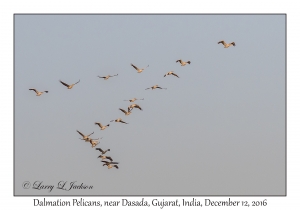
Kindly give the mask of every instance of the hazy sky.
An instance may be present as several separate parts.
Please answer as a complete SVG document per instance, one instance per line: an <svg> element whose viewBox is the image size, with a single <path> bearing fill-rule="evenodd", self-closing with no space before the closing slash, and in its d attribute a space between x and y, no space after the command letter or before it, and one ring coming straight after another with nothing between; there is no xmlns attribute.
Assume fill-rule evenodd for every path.
<svg viewBox="0 0 300 210"><path fill-rule="evenodd" d="M285 195L285 15L15 15L15 38L15 177L15 195ZM83 183L95 187L91 190L76 190L66 191L54 189L50 193L46 190L22 189L23 181L43 181L43 185L56 185L60 181ZM98 147L111 150L108 155L119 163L119 169L103 167L99 157L100 153L80 139L76 129L87 135L94 131L93 138L102 138ZM134 109L131 115L126 116L118 108L125 109L131 104L124 99L145 98L137 102L144 110ZM217 44L220 40L235 42L237 46L226 49L221 44ZM110 123L110 127L102 132L94 122ZM58 81L74 83L80 80L70 91ZM38 97L29 88L50 91ZM137 73L130 63L142 68L150 64L142 73ZM178 59L191 61L191 65L179 66ZM168 89L144 90L156 84ZM119 117L130 124L108 122ZM163 75L172 69L180 78ZM105 81L96 76L119 75Z"/></svg>

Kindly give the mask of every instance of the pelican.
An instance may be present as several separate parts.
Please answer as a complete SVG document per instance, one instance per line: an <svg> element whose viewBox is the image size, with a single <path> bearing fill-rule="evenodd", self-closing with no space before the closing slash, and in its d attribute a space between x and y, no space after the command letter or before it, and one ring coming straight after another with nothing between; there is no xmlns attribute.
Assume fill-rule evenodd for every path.
<svg viewBox="0 0 300 210"><path fill-rule="evenodd" d="M117 168L118 170L118 166L114 164L118 164L118 162L110 162L106 161L102 161L100 162L104 162L103 166L107 165L109 170L110 169L113 167Z"/></svg>
<svg viewBox="0 0 300 210"><path fill-rule="evenodd" d="M69 89L72 89L73 86L80 82L80 80L74 84L69 85L65 83L60 80L60 82L64 85Z"/></svg>
<svg viewBox="0 0 300 210"><path fill-rule="evenodd" d="M108 75L104 77L97 76L100 78L104 78L104 80L107 80L111 77L118 76L118 74L112 76L110 75Z"/></svg>
<svg viewBox="0 0 300 210"><path fill-rule="evenodd" d="M179 76L172 71L171 71L167 73L163 76L166 77L168 75L173 75L179 78Z"/></svg>
<svg viewBox="0 0 300 210"><path fill-rule="evenodd" d="M96 122L94 123L100 127L100 130L104 130L111 124L107 124L106 126L104 126L100 123L98 122Z"/></svg>
<svg viewBox="0 0 300 210"><path fill-rule="evenodd" d="M134 67L137 71L137 73L140 73L146 68L150 66L148 64L145 68L141 69L140 69L131 63L131 66Z"/></svg>
<svg viewBox="0 0 300 210"><path fill-rule="evenodd" d="M151 89L153 90L157 88L162 89L168 89L166 88L162 88L157 85L155 85L149 88L147 88L144 90Z"/></svg>
<svg viewBox="0 0 300 210"><path fill-rule="evenodd" d="M136 104L132 104L127 108L130 109L137 108L141 110L143 109L138 105Z"/></svg>
<svg viewBox="0 0 300 210"><path fill-rule="evenodd" d="M227 48L231 46L231 45L234 46L235 46L235 42L232 42L228 44L223 40L221 41L219 41L218 44L222 43L224 46L224 48Z"/></svg>
<svg viewBox="0 0 300 210"><path fill-rule="evenodd" d="M100 155L97 157L103 159L101 160L107 159L111 161L113 161L113 159L109 156Z"/></svg>
<svg viewBox="0 0 300 210"><path fill-rule="evenodd" d="M42 95L44 92L47 93L49 92L47 91L40 92L35 89L31 88L33 89L28 89L31 90L32 90L36 92L36 96L39 96Z"/></svg>
<svg viewBox="0 0 300 210"><path fill-rule="evenodd" d="M110 122L116 121L114 122L119 122L127 124L129 124L123 121L121 120L123 119L119 118L115 120L111 120Z"/></svg>
<svg viewBox="0 0 300 210"><path fill-rule="evenodd" d="M99 140L99 138L98 139L93 139L89 137L86 139L82 139L80 138L78 139L85 140L85 142L90 142L95 140ZM100 138L101 140L103 137Z"/></svg>
<svg viewBox="0 0 300 210"><path fill-rule="evenodd" d="M109 149L105 150L105 151L100 148L97 148L95 149L101 152L101 154L104 154L108 152L109 151L111 150Z"/></svg>
<svg viewBox="0 0 300 210"><path fill-rule="evenodd" d="M89 136L93 134L95 132L90 133L92 134L86 135L82 134L81 132L77 130L77 132L84 138L81 140L89 141L90 141L90 140Z"/></svg>
<svg viewBox="0 0 300 210"><path fill-rule="evenodd" d="M133 102L137 100L144 100L144 98L140 99L134 98L129 100L125 100L123 101L128 101Z"/></svg>
<svg viewBox="0 0 300 210"><path fill-rule="evenodd" d="M92 139L90 139L90 143L91 143L93 149L96 145L97 146L100 142L100 141Z"/></svg>
<svg viewBox="0 0 300 210"><path fill-rule="evenodd" d="M120 108L118 109L125 113L126 116L131 114L132 112L131 111L133 110L128 107L128 111L126 111L123 109Z"/></svg>
<svg viewBox="0 0 300 210"><path fill-rule="evenodd" d="M192 62L189 61L185 62L180 59L175 62L180 62L181 66L185 66L186 64L190 64Z"/></svg>

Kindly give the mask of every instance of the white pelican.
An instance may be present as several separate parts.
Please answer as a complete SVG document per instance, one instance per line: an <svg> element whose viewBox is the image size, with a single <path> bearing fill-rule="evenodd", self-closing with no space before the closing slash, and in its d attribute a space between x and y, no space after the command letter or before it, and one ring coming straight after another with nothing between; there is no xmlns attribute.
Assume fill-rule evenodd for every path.
<svg viewBox="0 0 300 210"><path fill-rule="evenodd" d="M85 142L90 142L95 140L99 140L99 138L98 139L93 139L89 137L86 139L82 139L80 138L78 139L85 140ZM100 138L101 140L103 137Z"/></svg>
<svg viewBox="0 0 300 210"><path fill-rule="evenodd" d="M179 78L179 76L172 71L171 71L167 73L163 76L166 77L168 75L173 75Z"/></svg>
<svg viewBox="0 0 300 210"><path fill-rule="evenodd" d="M96 122L94 123L100 127L100 130L104 130L111 124L107 124L106 126L104 126L100 123L98 122Z"/></svg>
<svg viewBox="0 0 300 210"><path fill-rule="evenodd" d="M127 101L134 102L136 100L144 100L144 98L140 99L134 98L129 100L125 100L123 101Z"/></svg>
<svg viewBox="0 0 300 210"><path fill-rule="evenodd" d="M100 148L97 148L95 149L101 152L101 154L104 154L108 152L109 151L111 150L109 149L105 150L105 151Z"/></svg>
<svg viewBox="0 0 300 210"><path fill-rule="evenodd" d="M88 137L94 133L93 131L91 134L87 135L82 134L81 132L77 130L77 132L84 138L82 140L88 141L91 139Z"/></svg>
<svg viewBox="0 0 300 210"><path fill-rule="evenodd" d="M102 161L103 162L104 162L103 166L107 165L109 170L110 169L113 167L114 167L118 169L118 166L114 164L118 164L118 162L114 162Z"/></svg>
<svg viewBox="0 0 300 210"><path fill-rule="evenodd" d="M90 139L90 143L91 143L93 149L96 145L97 146L100 142L100 141L92 139Z"/></svg>
<svg viewBox="0 0 300 210"><path fill-rule="evenodd" d="M138 105L136 104L132 104L127 108L130 109L137 108L141 110L143 109Z"/></svg>
<svg viewBox="0 0 300 210"><path fill-rule="evenodd" d="M157 88L162 89L168 89L166 88L162 88L157 85L155 85L149 88L147 88L144 90L151 89L153 90Z"/></svg>
<svg viewBox="0 0 300 210"><path fill-rule="evenodd" d="M111 161L113 161L113 159L109 156L100 155L97 157L103 159L101 160L107 159Z"/></svg>
<svg viewBox="0 0 300 210"><path fill-rule="evenodd" d="M218 44L222 43L224 46L224 48L227 48L231 46L231 45L234 46L235 46L235 42L232 42L228 44L224 41L222 40L223 41L219 41Z"/></svg>
<svg viewBox="0 0 300 210"><path fill-rule="evenodd" d="M40 92L35 89L31 88L33 89L28 89L31 90L32 90L36 92L36 96L39 96L42 95L44 92L47 93L49 92L47 91Z"/></svg>
<svg viewBox="0 0 300 210"><path fill-rule="evenodd" d="M124 113L125 113L126 116L131 114L132 112L131 111L133 110L128 107L128 111L126 111L123 109L119 108L119 110L120 110Z"/></svg>
<svg viewBox="0 0 300 210"><path fill-rule="evenodd" d="M137 73L140 73L146 68L150 66L148 65L144 68L140 69L131 63L131 66L134 67L137 71Z"/></svg>
<svg viewBox="0 0 300 210"><path fill-rule="evenodd" d="M104 78L104 80L107 80L111 77L118 76L118 74L112 76L110 75L108 75L104 77L97 76L100 78Z"/></svg>
<svg viewBox="0 0 300 210"><path fill-rule="evenodd" d="M69 85L65 83L60 80L61 83L69 89L72 89L73 86L80 82L80 80L74 84Z"/></svg>
<svg viewBox="0 0 300 210"><path fill-rule="evenodd" d="M119 122L127 124L129 124L123 121L121 120L123 119L119 118L115 120L111 120L110 122L116 121L114 122Z"/></svg>
<svg viewBox="0 0 300 210"><path fill-rule="evenodd" d="M175 62L180 62L181 66L185 66L186 64L190 64L192 62L189 61L185 62L180 59Z"/></svg>

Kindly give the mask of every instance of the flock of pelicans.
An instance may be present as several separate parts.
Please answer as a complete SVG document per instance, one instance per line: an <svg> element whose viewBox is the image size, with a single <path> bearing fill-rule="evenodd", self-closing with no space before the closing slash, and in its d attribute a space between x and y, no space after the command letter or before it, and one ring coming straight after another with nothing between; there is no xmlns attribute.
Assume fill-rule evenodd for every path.
<svg viewBox="0 0 300 210"><path fill-rule="evenodd" d="M97 157L102 159L101 162L104 162L103 166L107 166L109 170L110 169L114 167L118 169L119 168L117 164L120 164L117 162L113 162L113 160L110 156L104 155L111 149L103 150L100 148L96 148L101 154ZM82 137L80 139L91 144L93 148L99 144L99 138L97 139L93 139L89 137L95 132L93 132L88 135L84 135L84 134L77 130L77 131ZM136 108L142 111L142 108L137 104L132 104L128 106L127 111L123 109L118 109L121 111L127 116L131 114L133 109ZM219 44L223 44L225 49L231 46L235 46L235 42L232 42L228 44L222 40L217 43ZM74 86L80 82L80 79L79 81L75 83L70 85L60 80L60 83L67 87L68 89L72 89ZM100 130L105 130L108 126L109 128L110 124L104 125L103 125L99 122L94 122L96 123L94 124L99 126ZM144 68L141 69L136 66L132 64L130 65L139 73L143 72L143 70L150 66L148 65ZM32 88L28 90L32 90L36 92L36 96L40 96L44 93L48 93L50 91L44 91L40 92L37 90L33 88ZM190 60L185 62L180 59L175 62L180 62L181 66L185 66L187 64L191 64ZM175 76L178 78L180 77L172 71L165 73L164 77L171 75ZM168 88L163 88L157 85L144 89L146 90L151 89L153 90L157 88L160 89L166 89ZM118 76L118 74L114 75L109 75L101 77L99 76L97 77L107 80L111 77ZM112 122L118 122L126 124L129 124L125 122L120 118L117 119L109 121ZM128 101L132 103L136 101L137 100L144 100L144 98L140 99L134 98L129 100L125 100L123 101Z"/></svg>

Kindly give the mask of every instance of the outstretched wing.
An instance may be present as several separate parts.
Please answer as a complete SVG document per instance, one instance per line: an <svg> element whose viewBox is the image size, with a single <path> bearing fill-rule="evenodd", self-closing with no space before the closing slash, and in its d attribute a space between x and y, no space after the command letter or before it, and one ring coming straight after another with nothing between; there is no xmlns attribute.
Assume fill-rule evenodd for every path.
<svg viewBox="0 0 300 210"><path fill-rule="evenodd" d="M64 86L69 87L69 85L60 80L59 80Z"/></svg>
<svg viewBox="0 0 300 210"><path fill-rule="evenodd" d="M83 135L80 131L77 130L78 133L83 137L84 137L84 133Z"/></svg>
<svg viewBox="0 0 300 210"><path fill-rule="evenodd" d="M89 136L93 134L95 132L92 132L92 133L87 136Z"/></svg>
<svg viewBox="0 0 300 210"><path fill-rule="evenodd" d="M103 153L104 151L100 148L96 148L96 150L98 150Z"/></svg>
<svg viewBox="0 0 300 210"><path fill-rule="evenodd" d="M110 161L114 161L113 160L110 156L106 156L106 159L109 159Z"/></svg>
<svg viewBox="0 0 300 210"><path fill-rule="evenodd" d="M136 103L135 107L141 110L143 109L138 105Z"/></svg>
<svg viewBox="0 0 300 210"><path fill-rule="evenodd" d="M101 123L97 122L95 124L99 126L101 129L103 127Z"/></svg>
<svg viewBox="0 0 300 210"><path fill-rule="evenodd" d="M118 109L120 110L126 114L127 112L124 110L120 108Z"/></svg>
<svg viewBox="0 0 300 210"><path fill-rule="evenodd" d="M177 74L173 73L171 74L179 78L179 76Z"/></svg>
<svg viewBox="0 0 300 210"><path fill-rule="evenodd" d="M131 63L131 66L135 68L137 70L139 70L136 66Z"/></svg>
<svg viewBox="0 0 300 210"><path fill-rule="evenodd" d="M222 40L217 43L220 44L220 43L224 45L225 45L225 42Z"/></svg>
<svg viewBox="0 0 300 210"><path fill-rule="evenodd" d="M80 78L79 81L74 84L74 85L80 82Z"/></svg>
<svg viewBox="0 0 300 210"><path fill-rule="evenodd" d="M30 89L28 90L32 90L36 92L37 93L38 93L36 89Z"/></svg>
<svg viewBox="0 0 300 210"><path fill-rule="evenodd" d="M107 77L103 77L97 76L100 78L105 78Z"/></svg>

